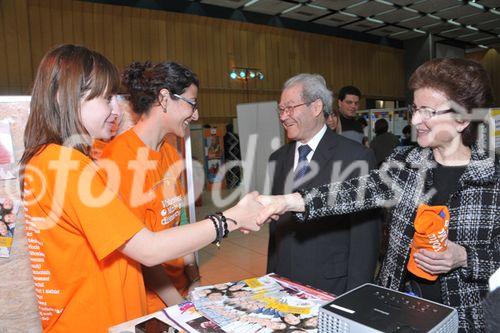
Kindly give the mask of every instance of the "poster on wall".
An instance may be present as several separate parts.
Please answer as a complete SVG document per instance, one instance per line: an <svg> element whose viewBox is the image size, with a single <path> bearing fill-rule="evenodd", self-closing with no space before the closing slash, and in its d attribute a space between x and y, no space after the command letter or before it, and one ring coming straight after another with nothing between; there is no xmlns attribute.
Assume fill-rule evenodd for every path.
<svg viewBox="0 0 500 333"><path fill-rule="evenodd" d="M491 111L491 115L493 120L494 128L494 144L495 150L498 154L500 151L500 109L492 109Z"/></svg>
<svg viewBox="0 0 500 333"><path fill-rule="evenodd" d="M14 164L15 160L14 157L13 142L9 123L3 120L0 124L0 180L12 179L16 178L15 175Z"/></svg>
<svg viewBox="0 0 500 333"><path fill-rule="evenodd" d="M392 131L390 130L393 134L399 137L403 137L403 130L409 123L408 111L404 109L402 110L395 110L394 112L393 123L393 127Z"/></svg>
<svg viewBox="0 0 500 333"><path fill-rule="evenodd" d="M0 198L0 258L8 258L10 255L14 234L17 213L19 205L16 201L10 198Z"/></svg>
<svg viewBox="0 0 500 333"><path fill-rule="evenodd" d="M204 143L205 163L205 169L207 178L209 185L212 184L222 182L223 178L223 174L219 175L219 170L224 161L223 140L222 131L214 127L210 128L205 128L203 132Z"/></svg>

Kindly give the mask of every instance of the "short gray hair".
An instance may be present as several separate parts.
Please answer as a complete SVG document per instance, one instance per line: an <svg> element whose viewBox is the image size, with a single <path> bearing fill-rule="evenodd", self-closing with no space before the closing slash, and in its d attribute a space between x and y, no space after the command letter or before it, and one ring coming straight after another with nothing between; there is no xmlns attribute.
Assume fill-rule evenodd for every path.
<svg viewBox="0 0 500 333"><path fill-rule="evenodd" d="M288 88L297 84L302 84L302 96L303 101L309 104L313 102L318 99L322 100L323 106L323 113L326 119L332 112L333 95L331 91L327 88L325 79L321 75L317 74L302 73L294 76L286 81L283 87L283 90Z"/></svg>

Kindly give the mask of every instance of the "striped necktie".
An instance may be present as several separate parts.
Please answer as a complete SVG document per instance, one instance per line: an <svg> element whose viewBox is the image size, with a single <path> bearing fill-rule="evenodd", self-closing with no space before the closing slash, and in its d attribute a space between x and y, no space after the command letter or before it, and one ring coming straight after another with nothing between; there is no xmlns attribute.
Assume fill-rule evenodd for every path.
<svg viewBox="0 0 500 333"><path fill-rule="evenodd" d="M303 145L299 147L298 146L299 158L297 166L297 167L295 171L294 178L294 184L298 184L296 183L307 174L311 169L309 165L309 163L307 159L307 155L312 151L311 147L307 145ZM296 187L298 186L293 186Z"/></svg>

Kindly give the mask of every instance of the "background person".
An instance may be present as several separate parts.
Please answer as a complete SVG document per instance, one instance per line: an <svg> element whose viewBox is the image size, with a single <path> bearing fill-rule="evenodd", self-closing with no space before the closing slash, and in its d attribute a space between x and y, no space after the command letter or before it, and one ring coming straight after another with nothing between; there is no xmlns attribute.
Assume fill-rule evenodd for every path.
<svg viewBox="0 0 500 333"><path fill-rule="evenodd" d="M357 119L357 112L359 109L361 95L361 91L357 87L351 86L345 86L340 89L338 96L339 117L342 129L342 135L359 143L363 143L364 132L361 123Z"/></svg>
<svg viewBox="0 0 500 333"><path fill-rule="evenodd" d="M382 118L376 121L374 127L375 136L370 143L370 148L374 151L376 159L376 163L377 167L389 156L400 143L399 139L393 134L388 131L389 126L388 121Z"/></svg>
<svg viewBox="0 0 500 333"><path fill-rule="evenodd" d="M332 107L332 111L328 116L326 119L326 125L333 131L338 134L342 133L342 128L339 117L339 111L336 109Z"/></svg>
<svg viewBox="0 0 500 333"><path fill-rule="evenodd" d="M411 140L411 125L406 125L403 129L402 131L401 146L411 146L415 145Z"/></svg>

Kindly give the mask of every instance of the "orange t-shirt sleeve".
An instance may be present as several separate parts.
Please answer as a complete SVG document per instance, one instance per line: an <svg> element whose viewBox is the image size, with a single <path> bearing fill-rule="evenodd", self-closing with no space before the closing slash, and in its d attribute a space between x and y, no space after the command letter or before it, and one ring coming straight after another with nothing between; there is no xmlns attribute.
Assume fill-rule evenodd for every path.
<svg viewBox="0 0 500 333"><path fill-rule="evenodd" d="M137 198L132 198L132 192L133 182L136 176L135 170L129 169L129 162L136 159L135 152L131 155L130 147L123 142L122 136L130 134L127 132L118 137L104 148L100 157L101 161L105 160L115 164L118 168L120 175L118 179L110 178L107 183L115 190L119 192L119 196L121 199L134 214L144 223L144 217L147 211L147 205L146 205L143 197ZM140 204L135 203L134 199L138 199ZM136 189L137 190L142 191L144 188ZM145 195L144 193L140 192L140 195ZM145 183L147 180L145 177L144 179ZM114 181L120 181L117 183Z"/></svg>
<svg viewBox="0 0 500 333"><path fill-rule="evenodd" d="M75 177L69 180L69 184L79 184L76 189L68 189L65 207L68 214L73 216L69 219L75 224L74 226L84 234L97 257L100 261L123 245L138 232L145 227L122 201L118 197L115 191L113 191L106 187L103 176L98 170L97 166L92 162L90 163L81 163L82 167L78 172L70 173L70 177Z"/></svg>

